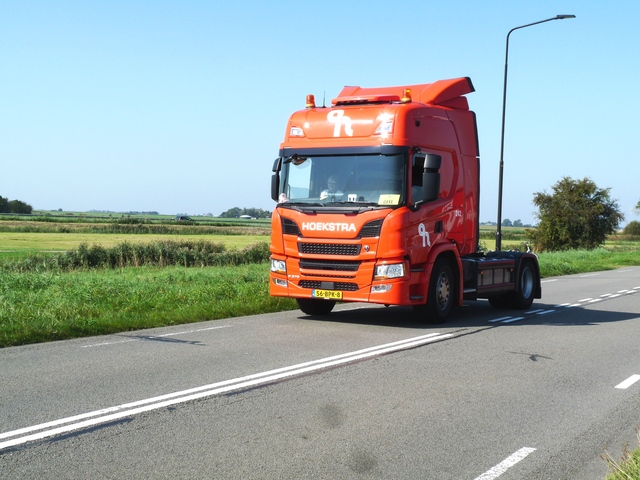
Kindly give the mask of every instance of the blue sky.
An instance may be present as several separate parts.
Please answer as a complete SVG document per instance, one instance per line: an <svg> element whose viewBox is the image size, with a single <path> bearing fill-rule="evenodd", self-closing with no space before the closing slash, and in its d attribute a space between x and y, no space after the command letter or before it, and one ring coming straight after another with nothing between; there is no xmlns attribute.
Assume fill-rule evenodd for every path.
<svg viewBox="0 0 640 480"><path fill-rule="evenodd" d="M37 209L144 211L217 215L233 206L273 209L269 191L271 171L289 114L304 107L306 93L331 101L346 84L367 87L422 83L462 76L470 76L476 89L468 99L478 118L481 160L481 221L496 220L505 37L511 28L563 14L576 14L576 19L549 22L516 31L510 38L503 218L534 223L533 193L547 190L564 176L590 178L601 188L609 188L629 221L639 218L631 211L640 199L638 152L640 53L640 2L620 1L397 1L194 1L61 1L0 0L0 196L25 201Z"/></svg>

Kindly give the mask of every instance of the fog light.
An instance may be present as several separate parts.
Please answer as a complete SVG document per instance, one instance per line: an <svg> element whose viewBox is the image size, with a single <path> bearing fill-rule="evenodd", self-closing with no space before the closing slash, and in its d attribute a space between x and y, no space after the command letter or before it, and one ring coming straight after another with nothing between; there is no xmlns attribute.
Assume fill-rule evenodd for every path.
<svg viewBox="0 0 640 480"><path fill-rule="evenodd" d="M392 289L392 285L386 284L384 285L373 285L371 288L371 293L384 293L389 291Z"/></svg>
<svg viewBox="0 0 640 480"><path fill-rule="evenodd" d="M278 278L274 278L274 283L279 286L286 287L287 285L287 281L283 279Z"/></svg>

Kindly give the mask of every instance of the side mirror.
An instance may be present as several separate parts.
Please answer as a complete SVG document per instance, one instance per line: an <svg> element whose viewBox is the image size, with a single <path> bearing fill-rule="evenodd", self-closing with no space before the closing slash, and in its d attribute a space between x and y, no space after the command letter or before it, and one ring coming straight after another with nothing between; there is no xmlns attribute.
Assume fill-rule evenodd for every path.
<svg viewBox="0 0 640 480"><path fill-rule="evenodd" d="M441 166L441 155L427 154L425 160L425 165L423 173L423 180L422 184L423 200L425 202L433 201L439 198L440 184L440 175L439 170Z"/></svg>
<svg viewBox="0 0 640 480"><path fill-rule="evenodd" d="M279 197L279 179L280 181L279 173L281 168L281 164L282 158L278 157L274 162L272 169L273 174L271 178L271 198L277 202Z"/></svg>

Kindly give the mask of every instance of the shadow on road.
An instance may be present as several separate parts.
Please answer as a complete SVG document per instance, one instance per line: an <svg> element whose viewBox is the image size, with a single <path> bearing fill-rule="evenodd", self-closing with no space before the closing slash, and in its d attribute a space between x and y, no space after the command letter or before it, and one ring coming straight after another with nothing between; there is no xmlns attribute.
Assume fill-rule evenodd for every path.
<svg viewBox="0 0 640 480"><path fill-rule="evenodd" d="M495 309L485 300L465 302L462 307L457 308L445 324L428 324L419 322L415 317L411 307L394 307L371 306L350 306L344 305L342 309L338 307L328 316L310 316L300 313L299 319L318 321L357 324L410 329L432 329L494 326L515 327L529 325L568 326L585 326L636 319L640 316L638 312L601 310L592 304L576 305L570 307L547 304L540 302L535 302L529 310ZM605 305L608 300L603 300L599 305Z"/></svg>

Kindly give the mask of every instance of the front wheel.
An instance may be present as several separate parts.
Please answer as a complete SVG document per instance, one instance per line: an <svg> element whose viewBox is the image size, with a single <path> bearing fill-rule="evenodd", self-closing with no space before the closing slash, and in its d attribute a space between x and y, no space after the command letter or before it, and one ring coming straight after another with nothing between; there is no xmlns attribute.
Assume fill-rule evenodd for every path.
<svg viewBox="0 0 640 480"><path fill-rule="evenodd" d="M303 299L299 298L295 300L297 300L298 306L303 313L310 315L327 315L331 312L334 307L336 302L331 300L309 299Z"/></svg>
<svg viewBox="0 0 640 480"><path fill-rule="evenodd" d="M440 258L435 263L431 274L426 305L414 306L414 311L419 320L425 323L436 324L444 323L453 311L455 304L456 294L455 278L450 264L446 259Z"/></svg>

